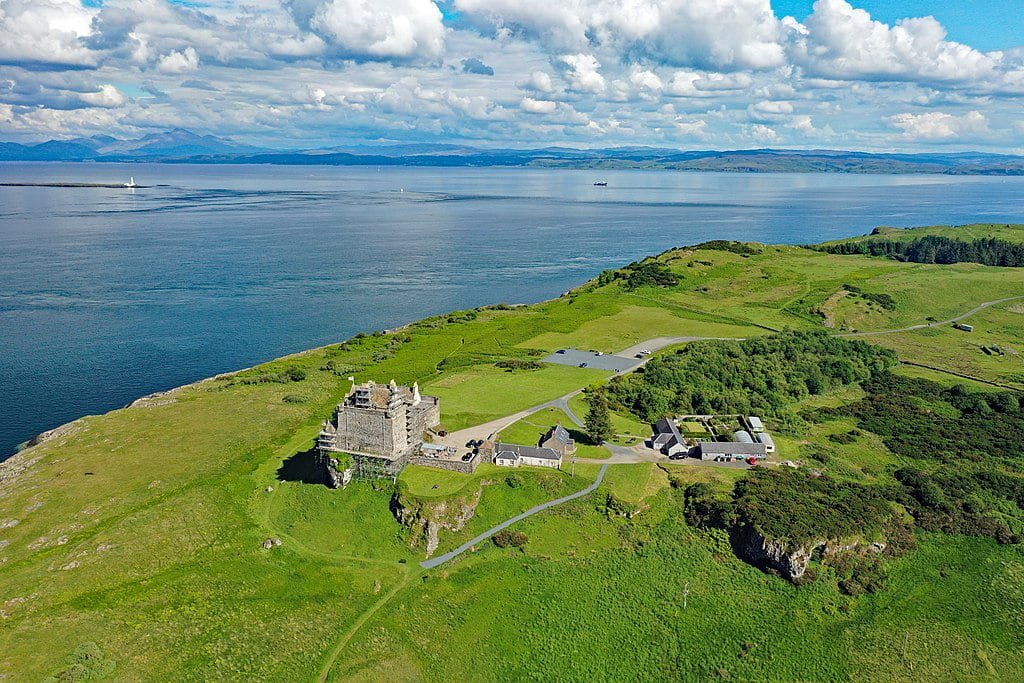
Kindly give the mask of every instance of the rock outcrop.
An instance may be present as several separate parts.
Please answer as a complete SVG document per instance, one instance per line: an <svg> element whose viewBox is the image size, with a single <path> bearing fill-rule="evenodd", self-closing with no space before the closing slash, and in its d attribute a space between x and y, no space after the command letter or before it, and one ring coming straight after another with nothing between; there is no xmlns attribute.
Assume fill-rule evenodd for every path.
<svg viewBox="0 0 1024 683"><path fill-rule="evenodd" d="M436 550L440 542L440 530L446 530L454 532L461 531L474 515L482 494L482 489L468 497L456 497L436 500L417 498L397 488L392 497L390 505L394 517L407 531L407 536L410 547L415 548L423 546L428 558Z"/></svg>
<svg viewBox="0 0 1024 683"><path fill-rule="evenodd" d="M339 460L326 454L319 454L317 457L324 472L327 484L331 489L343 488L349 484L353 476L353 468L350 464L348 467L343 468Z"/></svg>
<svg viewBox="0 0 1024 683"><path fill-rule="evenodd" d="M781 540L767 538L753 527L746 527L739 548L744 558L753 564L775 570L788 580L796 582L805 574L816 551L821 548L823 557L835 556L842 553L863 551L880 552L886 548L885 544L880 542L867 543L859 540L816 539L800 544L791 543Z"/></svg>

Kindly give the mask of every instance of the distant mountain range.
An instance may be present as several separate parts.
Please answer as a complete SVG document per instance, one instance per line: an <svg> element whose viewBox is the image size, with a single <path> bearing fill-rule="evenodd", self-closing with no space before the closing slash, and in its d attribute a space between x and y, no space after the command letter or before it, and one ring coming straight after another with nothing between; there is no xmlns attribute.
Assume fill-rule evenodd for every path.
<svg viewBox="0 0 1024 683"><path fill-rule="evenodd" d="M226 139L178 129L126 141L103 135L27 145L0 141L0 161L175 162L179 163L386 166L537 167L591 169L652 169L757 173L776 172L869 173L921 173L967 175L1024 175L1024 157L974 152L898 154L821 150L787 150L765 149L725 151L684 151L676 149L647 147L621 147L601 149L577 149L559 146L537 149L485 149L453 144L414 143L345 145L319 149L281 151L243 145Z"/></svg>

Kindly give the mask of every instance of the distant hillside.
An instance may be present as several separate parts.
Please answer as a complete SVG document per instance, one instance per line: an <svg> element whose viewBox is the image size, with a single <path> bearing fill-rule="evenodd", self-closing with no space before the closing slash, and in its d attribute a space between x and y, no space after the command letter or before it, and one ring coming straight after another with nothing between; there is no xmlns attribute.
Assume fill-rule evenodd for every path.
<svg viewBox="0 0 1024 683"><path fill-rule="evenodd" d="M812 173L1000 175L1024 175L1024 157L974 152L962 153L879 154L828 150L773 150L693 151L647 147L621 147L602 149L579 149L564 147L533 149L482 149L456 144L408 143L352 144L313 149L278 151L243 145L227 139L178 129L130 140L120 140L107 136L48 141L38 144L0 143L0 161L164 161L213 164L248 164L377 166L535 167L585 169L649 169L754 173L793 172Z"/></svg>

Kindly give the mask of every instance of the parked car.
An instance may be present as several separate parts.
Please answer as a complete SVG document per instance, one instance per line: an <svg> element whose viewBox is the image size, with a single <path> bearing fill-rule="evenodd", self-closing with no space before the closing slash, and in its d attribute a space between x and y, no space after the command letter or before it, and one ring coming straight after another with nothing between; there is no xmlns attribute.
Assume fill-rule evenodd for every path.
<svg viewBox="0 0 1024 683"><path fill-rule="evenodd" d="M560 349L555 353L560 354L564 354L566 353L566 349Z"/></svg>
<svg viewBox="0 0 1024 683"><path fill-rule="evenodd" d="M641 353L637 353L634 358L641 359L645 358L645 354Z"/></svg>
<svg viewBox="0 0 1024 683"><path fill-rule="evenodd" d="M461 457L463 462L467 462L473 457L473 453L467 453Z"/></svg>
<svg viewBox="0 0 1024 683"><path fill-rule="evenodd" d="M579 364L580 369L581 368L585 368L588 367L588 363L584 362L583 362Z"/></svg>

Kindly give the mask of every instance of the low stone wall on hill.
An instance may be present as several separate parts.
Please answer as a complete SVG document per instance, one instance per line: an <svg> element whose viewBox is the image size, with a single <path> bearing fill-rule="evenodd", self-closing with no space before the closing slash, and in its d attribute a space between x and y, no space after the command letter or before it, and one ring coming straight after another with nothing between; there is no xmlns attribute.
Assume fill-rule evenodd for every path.
<svg viewBox="0 0 1024 683"><path fill-rule="evenodd" d="M412 464L435 468L450 471L472 474L481 462L481 456L476 452L471 459L467 461L463 461L460 459L454 459L435 457L428 457L420 455L414 456L410 458L410 463Z"/></svg>

